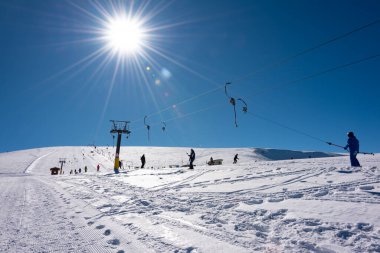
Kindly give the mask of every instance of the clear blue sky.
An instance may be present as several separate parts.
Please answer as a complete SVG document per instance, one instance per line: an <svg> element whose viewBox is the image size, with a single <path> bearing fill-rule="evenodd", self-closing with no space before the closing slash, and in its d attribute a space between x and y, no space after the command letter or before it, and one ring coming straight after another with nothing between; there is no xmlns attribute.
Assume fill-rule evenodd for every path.
<svg viewBox="0 0 380 253"><path fill-rule="evenodd" d="M376 0L354 1L273 1L235 0L196 1L192 0L136 2L131 9L131 1L100 1L97 5L92 1L72 1L2 0L0 4L0 93L1 113L0 152L48 146L84 145L92 143L99 145L112 145L109 119L129 120L132 133L127 141L124 137L122 145L139 146L239 147L259 147L304 150L340 151L321 142L330 141L344 146L347 131L354 131L360 141L362 151L380 152L380 56L323 74L318 73L380 53L380 22L285 62L280 61L380 18L380 2ZM149 29L145 35L149 48L141 48L145 57L138 54L124 58L117 63L118 56L107 53L96 55L106 45L99 38L105 13L112 14L112 8L140 15ZM227 80L233 83L227 88L231 96L246 100L250 114L243 114L238 103L238 128L234 126L233 109L224 93L224 84ZM151 127L149 142L143 121L145 114ZM166 121L166 132L161 131L161 121Z"/></svg>

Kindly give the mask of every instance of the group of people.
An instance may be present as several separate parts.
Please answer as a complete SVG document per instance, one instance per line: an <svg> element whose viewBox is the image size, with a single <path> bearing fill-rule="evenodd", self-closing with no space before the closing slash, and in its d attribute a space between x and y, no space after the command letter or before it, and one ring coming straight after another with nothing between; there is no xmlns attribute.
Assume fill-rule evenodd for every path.
<svg viewBox="0 0 380 253"><path fill-rule="evenodd" d="M73 172L73 170L70 170L70 174L74 174L73 173L75 174L82 173L82 169L80 167L77 172L76 168ZM88 168L86 165L84 168L84 172L87 173L88 169ZM100 169L100 165L98 163L97 167L97 171L98 173Z"/></svg>
<svg viewBox="0 0 380 253"><path fill-rule="evenodd" d="M347 133L348 138L347 143L347 145L343 147L344 149L349 151L350 155L350 160L352 168L353 167L361 167L361 166L357 158L357 156L359 152L359 141L356 137L352 131L351 131ZM190 169L193 169L193 163L195 159L195 153L193 149L191 149L191 152L189 156L190 165ZM233 164L236 164L238 159L238 154L236 154L233 160ZM212 165L214 164L214 160L211 156L209 163L208 161L208 164Z"/></svg>
<svg viewBox="0 0 380 253"><path fill-rule="evenodd" d="M195 159L195 152L192 148L190 151L190 154L188 154L189 158L189 164L190 162L189 169L194 169L194 167L193 163ZM145 154L144 154L140 157L141 163L141 168L144 168L146 161Z"/></svg>
<svg viewBox="0 0 380 253"><path fill-rule="evenodd" d="M207 164L211 165L215 165L215 161L214 161L213 157L210 157L209 163L208 161ZM239 159L238 156L238 154L236 154L233 159L233 164L236 164L238 159Z"/></svg>
<svg viewBox="0 0 380 253"><path fill-rule="evenodd" d="M194 165L195 157L196 157L194 149L191 149L190 152L190 154L187 153L187 154L189 158L189 169L194 169ZM146 161L145 154L143 154L140 158L141 164L141 168L144 168ZM238 159L238 154L236 154L234 158L234 162L233 163L235 164L239 158ZM212 160L212 157L211 158Z"/></svg>
<svg viewBox="0 0 380 253"><path fill-rule="evenodd" d="M72 173L77 174L82 172L82 170L80 167L77 172L76 168L73 172L73 170L70 171L70 174L74 174ZM86 174L87 170L87 166L84 167L84 171Z"/></svg>
<svg viewBox="0 0 380 253"><path fill-rule="evenodd" d="M144 168L146 162L145 158L145 154L143 154L140 158L141 164L141 168ZM123 168L123 163L120 159L119 164L119 169L123 169L124 167Z"/></svg>
<svg viewBox="0 0 380 253"><path fill-rule="evenodd" d="M344 148L344 149L349 151L350 153L350 158L351 166L354 167L361 167L360 163L356 157L359 152L359 142L357 138L355 136L353 132L348 132L347 137L348 135L348 139L347 144ZM192 148L189 155L187 152L187 154L189 157L189 169L194 169L194 163L196 155L195 156L195 152ZM140 158L141 164L141 168L144 168L146 161L145 154L143 154ZM72 170L71 169L70 174L74 174L73 173L77 174L82 172L81 168L78 169L80 170ZM233 164L236 164L239 159L238 154L235 154L234 158L233 159ZM213 159L211 156L209 164L213 164ZM100 165L98 163L97 168L98 173L100 169ZM86 174L87 170L87 166L84 167L84 171ZM121 160L119 163L120 167L122 166Z"/></svg>

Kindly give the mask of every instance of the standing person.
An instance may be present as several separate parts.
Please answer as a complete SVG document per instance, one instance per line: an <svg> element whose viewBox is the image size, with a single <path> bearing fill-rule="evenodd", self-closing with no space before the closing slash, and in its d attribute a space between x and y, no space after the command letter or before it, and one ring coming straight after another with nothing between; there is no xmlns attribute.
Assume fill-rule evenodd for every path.
<svg viewBox="0 0 380 253"><path fill-rule="evenodd" d="M349 132L347 133L348 139L347 144L344 148L345 150L349 149L350 154L350 158L351 166L354 167L361 167L360 163L359 162L356 157L359 152L359 142L358 140L355 136L353 132Z"/></svg>
<svg viewBox="0 0 380 253"><path fill-rule="evenodd" d="M84 167L85 173L87 172L87 166Z"/></svg>
<svg viewBox="0 0 380 253"><path fill-rule="evenodd" d="M238 156L238 155L237 153L234 157L233 165L234 164L236 164L238 159L239 159Z"/></svg>
<svg viewBox="0 0 380 253"><path fill-rule="evenodd" d="M81 168L79 168L78 172L81 173Z"/></svg>
<svg viewBox="0 0 380 253"><path fill-rule="evenodd" d="M97 171L98 173L100 169L100 165L98 163L97 167Z"/></svg>
<svg viewBox="0 0 380 253"><path fill-rule="evenodd" d="M145 154L143 154L140 159L141 161L141 168L144 168L146 160L145 158Z"/></svg>
<svg viewBox="0 0 380 253"><path fill-rule="evenodd" d="M120 159L119 164L119 169L122 169L123 167L122 161Z"/></svg>
<svg viewBox="0 0 380 253"><path fill-rule="evenodd" d="M188 169L194 169L193 164L193 163L195 159L195 153L193 149L191 149L190 153L191 154L187 156L189 156L190 168Z"/></svg>

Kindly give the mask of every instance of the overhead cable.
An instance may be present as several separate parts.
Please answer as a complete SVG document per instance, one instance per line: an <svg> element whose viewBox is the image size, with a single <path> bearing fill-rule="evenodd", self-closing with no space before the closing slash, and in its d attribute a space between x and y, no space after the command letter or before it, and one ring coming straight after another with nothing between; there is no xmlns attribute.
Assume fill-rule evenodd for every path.
<svg viewBox="0 0 380 253"><path fill-rule="evenodd" d="M323 47L334 42L338 41L367 28L376 25L380 23L380 18L373 21L336 36L318 44L306 49L299 52L295 54L280 60L276 62L264 67L259 70L255 70L233 80L231 81L235 82L240 81L246 79L250 76L262 72L278 67L296 58L306 54ZM224 84L212 89L191 97L185 99L181 101L176 103L176 106L181 105L212 93L222 89L226 86ZM152 113L147 116L153 116L172 109L172 106L168 106L168 107ZM132 121L133 122L142 120L143 118Z"/></svg>

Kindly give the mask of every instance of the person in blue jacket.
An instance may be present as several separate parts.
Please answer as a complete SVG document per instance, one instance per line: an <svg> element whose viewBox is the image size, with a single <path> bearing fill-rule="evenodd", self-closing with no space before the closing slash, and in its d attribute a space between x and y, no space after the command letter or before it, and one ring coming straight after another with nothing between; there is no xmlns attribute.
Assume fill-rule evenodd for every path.
<svg viewBox="0 0 380 253"><path fill-rule="evenodd" d="M359 152L359 142L357 138L355 136L353 132L348 132L347 137L348 135L348 139L347 144L344 148L346 150L348 149L350 153L350 158L352 168L353 167L361 167L360 163L359 162L356 157Z"/></svg>

